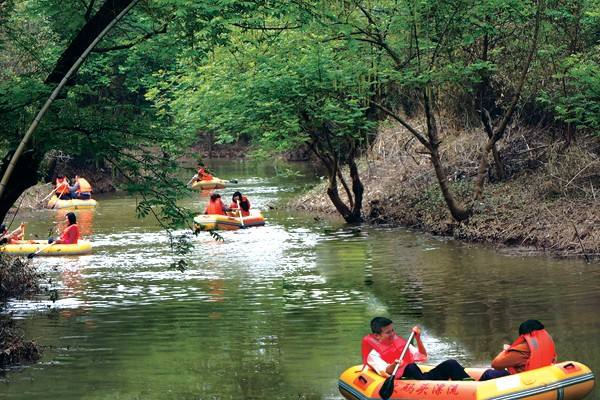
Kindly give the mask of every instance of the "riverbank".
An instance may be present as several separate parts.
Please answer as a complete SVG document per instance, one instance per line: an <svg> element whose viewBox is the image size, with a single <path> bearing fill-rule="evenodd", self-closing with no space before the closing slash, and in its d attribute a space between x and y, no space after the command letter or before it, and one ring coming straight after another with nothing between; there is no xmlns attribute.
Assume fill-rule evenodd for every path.
<svg viewBox="0 0 600 400"><path fill-rule="evenodd" d="M30 264L17 257L11 257L0 254L0 281L3 285L0 289L0 312L4 308L3 304L10 298L22 298L27 295L31 295L40 291L39 282L42 277ZM40 358L41 350L35 341L27 340L23 337L22 332L10 315L6 315L0 314L0 369L11 365L29 362L35 362Z"/></svg>
<svg viewBox="0 0 600 400"><path fill-rule="evenodd" d="M361 160L360 175L365 187L363 209L366 222L374 224L399 225L438 235L450 236L462 241L486 243L518 253L547 254L560 257L583 257L596 260L600 258L600 192L600 141L598 137L582 137L566 148L564 142L555 139L559 133L546 130L512 129L499 144L498 149L508 177L501 181L491 173L484 189L484 198L477 204L475 213L466 223L458 223L451 218L442 196L428 157L422 153L422 148L412 136L397 124L388 123L379 133L368 154ZM477 129L459 132L455 129L446 126L442 144L443 159L453 192L463 202L469 201L476 172L478 148L483 144L484 133ZM327 196L324 183L290 203L291 207L319 213L337 213Z"/></svg>

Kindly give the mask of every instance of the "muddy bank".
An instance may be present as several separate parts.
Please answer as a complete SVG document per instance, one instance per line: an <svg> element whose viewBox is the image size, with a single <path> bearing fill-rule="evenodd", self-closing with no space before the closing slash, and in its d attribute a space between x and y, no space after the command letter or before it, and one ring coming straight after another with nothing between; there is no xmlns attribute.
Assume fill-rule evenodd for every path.
<svg viewBox="0 0 600 400"><path fill-rule="evenodd" d="M361 162L361 178L365 186L364 215L368 223L406 226L422 231L466 241L486 243L521 253L543 253L564 257L585 257L600 260L600 141L598 137L581 138L567 148L550 131L511 130L498 148L508 176L502 181L495 176L492 167L484 191L484 198L476 204L474 216L464 223L458 223L451 218L444 202L428 158L422 154L422 149L410 134L397 125L389 124L379 132L378 138ZM476 173L478 148L483 144L482 132L474 129L470 132L458 132L447 127L443 139L443 158L452 190L462 202L468 202L472 193L472 182ZM292 202L291 207L315 212L336 213L325 192L325 182L313 190Z"/></svg>
<svg viewBox="0 0 600 400"><path fill-rule="evenodd" d="M34 295L40 292L40 288L39 283L43 276L36 272L35 268L29 263L20 258L7 256L0 254L0 313L3 312L5 302L10 298L22 298ZM35 341L28 340L23 337L22 332L10 315L0 314L0 369L11 365L29 362L35 362L40 358L41 350Z"/></svg>

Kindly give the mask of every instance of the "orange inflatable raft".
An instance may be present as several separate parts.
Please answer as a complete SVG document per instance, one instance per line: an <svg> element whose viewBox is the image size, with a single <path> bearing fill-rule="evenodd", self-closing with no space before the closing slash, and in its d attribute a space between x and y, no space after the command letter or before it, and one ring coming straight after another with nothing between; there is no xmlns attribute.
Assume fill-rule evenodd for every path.
<svg viewBox="0 0 600 400"><path fill-rule="evenodd" d="M451 399L460 400L514 400L518 399L539 400L578 400L583 399L593 390L595 379L594 375L588 367L575 361L565 361L545 367L499 378L481 382L475 381L434 381L396 380L393 394L390 399L401 400L447 400ZM363 400L380 399L379 391L385 379L369 368L362 369L362 364L348 369L341 374L338 384L340 393L348 400ZM467 373L477 380L485 370L484 368L466 368ZM419 365L423 371L430 370L431 366Z"/></svg>
<svg viewBox="0 0 600 400"><path fill-rule="evenodd" d="M213 177L213 179L209 180L202 180L196 181L192 183L191 188L197 190L203 190L220 189L225 188L230 181L217 178Z"/></svg>
<svg viewBox="0 0 600 400"><path fill-rule="evenodd" d="M246 216L241 219L239 216L204 214L199 215L194 218L195 228L202 231L215 230L235 230L250 227L265 226L265 219L258 210L251 210L249 216Z"/></svg>

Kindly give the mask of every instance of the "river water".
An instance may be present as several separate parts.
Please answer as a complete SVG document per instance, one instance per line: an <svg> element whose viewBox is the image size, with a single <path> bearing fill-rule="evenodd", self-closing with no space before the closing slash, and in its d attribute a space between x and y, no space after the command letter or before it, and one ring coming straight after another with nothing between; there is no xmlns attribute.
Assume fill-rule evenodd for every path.
<svg viewBox="0 0 600 400"><path fill-rule="evenodd" d="M96 211L77 211L82 231L93 240L94 254L80 257L36 258L34 262L52 278L51 288L58 289L59 299L55 302L44 299L11 302L9 307L25 326L26 335L46 347L40 363L5 371L0 377L0 399L340 399L336 379L345 368L360 363L360 338L368 332L369 319L380 314L393 318L397 332L406 336L414 324L420 324L432 363L451 357L468 366L485 366L504 344L515 338L519 323L529 318L541 319L555 339L560 360L577 360L600 372L600 312L600 267L582 262L504 255L481 246L463 244L397 228L348 226L336 219L317 218L280 209L277 204L318 181L306 166L240 162L211 164L222 179L238 179L240 184L220 191L228 201L235 188L242 191L267 218L267 226L223 233L224 242L216 242L205 232L194 238L189 268L183 273L169 267L173 260L167 238L154 221L135 219L135 198L122 195L98 196L99 205ZM26 216L29 234L47 237L49 227L64 219L64 212L42 211ZM200 212L205 200L194 194L185 203ZM589 398L599 398L598 388Z"/></svg>

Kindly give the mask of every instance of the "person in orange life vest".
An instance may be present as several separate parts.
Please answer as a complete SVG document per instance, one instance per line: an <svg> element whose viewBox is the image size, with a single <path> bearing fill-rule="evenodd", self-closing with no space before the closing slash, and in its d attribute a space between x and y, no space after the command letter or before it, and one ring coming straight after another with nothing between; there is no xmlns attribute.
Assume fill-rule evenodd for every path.
<svg viewBox="0 0 600 400"><path fill-rule="evenodd" d="M220 194L216 193L212 193L210 197L209 202L205 209L204 214L209 214L226 215L226 212L229 211L222 202Z"/></svg>
<svg viewBox="0 0 600 400"><path fill-rule="evenodd" d="M194 181L209 181L213 179L213 177L204 166L204 164L200 162L198 170L195 178Z"/></svg>
<svg viewBox="0 0 600 400"><path fill-rule="evenodd" d="M58 198L66 200L71 199L70 189L68 179L63 175L59 175L56 179L56 187L55 192Z"/></svg>
<svg viewBox="0 0 600 400"><path fill-rule="evenodd" d="M238 213L238 202L241 209L242 216L249 216L250 214L249 209L250 211L250 203L246 196L243 196L240 191L235 191L232 197L232 202L229 207L232 212Z"/></svg>
<svg viewBox="0 0 600 400"><path fill-rule="evenodd" d="M416 326L412 328L417 344L417 348L411 345L402 360L398 360L407 341L396 334L390 319L383 317L374 317L371 322L372 333L363 338L362 345L363 365L368 365L380 375L386 377L393 373L396 364L400 364L396 373L396 379L403 377L416 380L462 380L471 378L457 361L450 359L441 363L428 372L423 373L415 362L422 362L427 360L427 353L420 336L420 328Z"/></svg>
<svg viewBox="0 0 600 400"><path fill-rule="evenodd" d="M69 188L70 192L72 198L82 199L83 200L87 200L91 198L92 187L86 179L75 175L75 184Z"/></svg>
<svg viewBox="0 0 600 400"><path fill-rule="evenodd" d="M492 368L485 371L479 380L483 381L538 368L550 365L556 362L555 346L551 337L545 329L543 324L537 320L528 320L519 325L519 337L510 345L504 345L504 350L495 357L491 364Z"/></svg>
<svg viewBox="0 0 600 400"><path fill-rule="evenodd" d="M5 244L13 244L17 243L23 239L24 235L25 227L24 223L21 223L19 227L12 232L9 233L7 228L4 223L0 225L0 245Z"/></svg>
<svg viewBox="0 0 600 400"><path fill-rule="evenodd" d="M60 244L77 244L79 237L79 228L76 221L76 215L72 212L66 213L66 220L68 225L63 231L60 236L60 238L56 240L52 238L47 239L49 244L53 243Z"/></svg>

